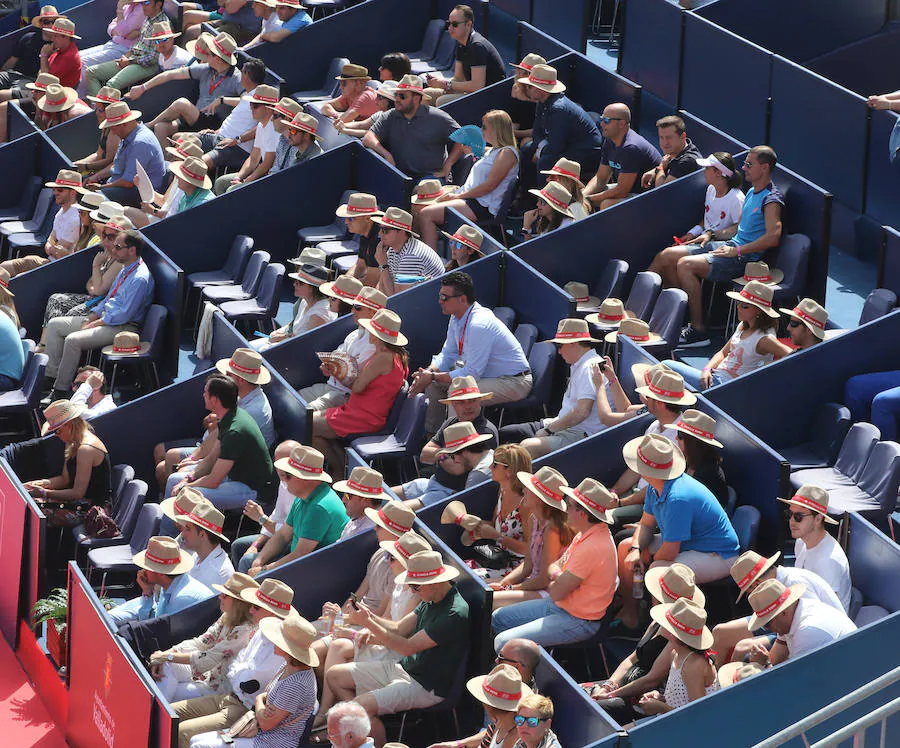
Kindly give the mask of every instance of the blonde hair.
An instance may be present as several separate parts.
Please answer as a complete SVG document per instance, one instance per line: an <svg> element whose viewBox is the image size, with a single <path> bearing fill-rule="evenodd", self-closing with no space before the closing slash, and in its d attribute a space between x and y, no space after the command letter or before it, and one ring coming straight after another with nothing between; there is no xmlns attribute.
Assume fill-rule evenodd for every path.
<svg viewBox="0 0 900 748"><path fill-rule="evenodd" d="M551 699L543 695L532 693L522 698L519 703L519 708L526 707L524 708L532 709L537 712L540 719L545 720L549 720L553 718L554 714L554 707Z"/></svg>
<svg viewBox="0 0 900 748"><path fill-rule="evenodd" d="M510 472L511 478L511 487L514 492L518 494L524 494L524 487L517 475L518 472L532 472L532 462L530 454L525 448L518 444L511 443L498 446L494 451L494 461L501 463L506 465Z"/></svg>
<svg viewBox="0 0 900 748"><path fill-rule="evenodd" d="M65 448L65 457L67 460L73 458L80 447L84 443L85 435L89 432L93 433L92 427L80 416L72 419L62 426L69 426L71 437Z"/></svg>
<svg viewBox="0 0 900 748"><path fill-rule="evenodd" d="M492 145L497 148L510 147L517 149L517 143L514 132L513 124L510 116L506 111L495 109L489 111L483 115L482 121L486 127L490 127L496 142Z"/></svg>
<svg viewBox="0 0 900 748"><path fill-rule="evenodd" d="M222 619L223 627L228 628L232 628L252 622L251 615L252 605L244 600L239 600L232 597L232 606L230 612L222 614Z"/></svg>

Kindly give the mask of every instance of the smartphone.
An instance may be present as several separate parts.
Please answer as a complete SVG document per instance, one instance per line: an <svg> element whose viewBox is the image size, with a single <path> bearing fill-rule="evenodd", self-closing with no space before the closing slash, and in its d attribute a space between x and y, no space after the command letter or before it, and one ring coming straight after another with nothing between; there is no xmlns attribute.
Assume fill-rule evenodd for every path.
<svg viewBox="0 0 900 748"><path fill-rule="evenodd" d="M355 610L359 610L359 604L358 606L359 596L354 592L350 592L350 601L351 605Z"/></svg>

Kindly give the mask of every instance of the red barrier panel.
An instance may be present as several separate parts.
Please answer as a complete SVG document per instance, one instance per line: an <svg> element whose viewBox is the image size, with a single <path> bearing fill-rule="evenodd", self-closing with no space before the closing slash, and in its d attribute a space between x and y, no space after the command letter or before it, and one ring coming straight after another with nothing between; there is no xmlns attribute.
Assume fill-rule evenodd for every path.
<svg viewBox="0 0 900 748"><path fill-rule="evenodd" d="M23 557L23 546L25 538L26 499L9 476L9 466L4 464L0 470L0 565L9 580L21 580ZM17 624L19 616L22 584L13 584L0 585L0 631L13 650L17 644Z"/></svg>

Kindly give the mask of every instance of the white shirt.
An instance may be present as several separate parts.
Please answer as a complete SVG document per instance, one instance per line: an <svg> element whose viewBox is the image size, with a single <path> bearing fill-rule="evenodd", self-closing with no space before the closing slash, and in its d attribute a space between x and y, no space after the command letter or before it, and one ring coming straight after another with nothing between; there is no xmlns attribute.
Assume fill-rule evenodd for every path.
<svg viewBox="0 0 900 748"><path fill-rule="evenodd" d="M345 525L341 533L340 540L357 534L373 527L374 527L374 523L365 513L358 518L349 520Z"/></svg>
<svg viewBox="0 0 900 748"><path fill-rule="evenodd" d="M806 587L802 599L811 599L820 601L842 612L846 612L840 600L836 594L818 574L809 570L792 567L777 566L776 571L776 579L787 587L797 584L802 584Z"/></svg>
<svg viewBox="0 0 900 748"><path fill-rule="evenodd" d="M357 361L359 371L362 371L365 364L371 358L375 351L375 347L370 341L368 333L364 328L360 327L347 335L343 343L337 348L335 352L344 352L351 356ZM350 388L346 386L332 376L328 380L328 384L332 387L343 392L347 393L351 392Z"/></svg>
<svg viewBox="0 0 900 748"><path fill-rule="evenodd" d="M279 136L274 127L274 121L272 117L267 124L257 123L254 143L254 147L259 149L262 156L268 153L274 153L277 146Z"/></svg>
<svg viewBox="0 0 900 748"><path fill-rule="evenodd" d="M172 216L178 213L178 209L185 192L178 186L177 179L173 181L173 187L171 191L167 191L165 198L161 207L161 212L165 211L166 216ZM151 215L151 221L160 219Z"/></svg>
<svg viewBox="0 0 900 748"><path fill-rule="evenodd" d="M90 406L83 416L88 420L95 418L105 413L112 411L117 407L111 395L107 394L93 406ZM82 403L86 404L93 390L90 384L83 382L69 400L74 403Z"/></svg>
<svg viewBox="0 0 900 748"><path fill-rule="evenodd" d="M848 560L843 550L831 535L827 534L814 548L808 548L802 539L796 539L795 544L796 567L812 571L819 575L836 593L842 604L845 611L849 610L851 595L851 580Z"/></svg>
<svg viewBox="0 0 900 748"><path fill-rule="evenodd" d="M750 332L746 337L742 337L743 331L740 325L730 338L731 349L722 362L715 369L725 382L771 363L774 359L773 355L769 353L760 354L757 350L757 346L761 339L767 336L775 337L774 327L763 330L758 329Z"/></svg>
<svg viewBox="0 0 900 748"><path fill-rule="evenodd" d="M221 138L233 138L237 139L246 132L254 128L256 122L253 118L249 102L245 97L242 97L238 104L226 118L220 127L218 132ZM250 142L239 143L239 147L249 153L254 145ZM246 93L252 95L255 89Z"/></svg>
<svg viewBox="0 0 900 748"><path fill-rule="evenodd" d="M271 33L278 30L282 27L283 23L274 10L268 18L262 21L261 32L263 34Z"/></svg>
<svg viewBox="0 0 900 748"><path fill-rule="evenodd" d="M227 675L233 692L249 710L254 708L256 696L266 689L268 685L284 664L284 658L274 653L274 644L258 630L246 646L239 652L229 667ZM255 679L259 684L257 690L250 692L245 691L241 688L241 684Z"/></svg>
<svg viewBox="0 0 900 748"><path fill-rule="evenodd" d="M284 523L296 498L289 492L285 483L280 481L275 507L269 518L275 524L276 532ZM271 537L273 533L270 532L263 527L261 534L267 537Z"/></svg>
<svg viewBox="0 0 900 748"><path fill-rule="evenodd" d="M302 300L298 307L298 311L294 321L293 330L293 335L296 336L302 333L315 328L318 324L313 325L311 322L314 317L322 318L327 322L337 319L337 314L330 310L330 303L328 298L323 298L315 302L312 306L308 306L306 299ZM284 332L288 332L285 325Z"/></svg>
<svg viewBox="0 0 900 748"><path fill-rule="evenodd" d="M53 230L58 241L70 242L74 244L77 240L80 234L81 225L80 220L80 213L74 205L59 209L54 217L53 224Z"/></svg>
<svg viewBox="0 0 900 748"><path fill-rule="evenodd" d="M605 427L600 419L595 406L596 392L592 377L592 364L603 360L592 350L587 350L570 368L570 378L564 394L560 411L558 417L563 417L575 408L580 400L591 400L592 404L588 417L571 428L583 431L589 436L602 431ZM606 383L604 379L604 387Z"/></svg>
<svg viewBox="0 0 900 748"><path fill-rule="evenodd" d="M739 188L733 188L721 197L716 197L715 186L709 185L706 192L703 225L703 231L718 230L724 229L739 222L742 214L742 209L745 197L744 193ZM690 232L693 233L702 227L698 225Z"/></svg>
<svg viewBox="0 0 900 748"><path fill-rule="evenodd" d="M783 636L791 658L797 657L811 650L832 642L839 637L856 630L856 626L845 614L820 601L802 598L798 601L790 631Z"/></svg>
<svg viewBox="0 0 900 748"><path fill-rule="evenodd" d="M161 71L165 71L186 66L194 57L184 48L179 46L174 46L171 55L166 59L161 52L159 55L159 66Z"/></svg>
<svg viewBox="0 0 900 748"><path fill-rule="evenodd" d="M229 555L218 545L204 560L200 561L197 552L191 552L195 564L189 573L193 578L201 582L212 590L212 583L224 585L235 571Z"/></svg>

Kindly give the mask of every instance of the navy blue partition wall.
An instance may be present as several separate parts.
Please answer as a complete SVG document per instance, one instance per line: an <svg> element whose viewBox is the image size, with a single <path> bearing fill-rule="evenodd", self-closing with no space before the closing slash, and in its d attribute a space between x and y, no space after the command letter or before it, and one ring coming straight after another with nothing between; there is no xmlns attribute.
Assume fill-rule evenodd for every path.
<svg viewBox="0 0 900 748"><path fill-rule="evenodd" d="M612 72L592 62L582 54L574 54L566 57L570 64L570 71L567 78L563 78L568 87L566 95L587 110L601 113L608 104L616 102L624 103L630 107L632 114L632 125L637 128L640 124L640 108L641 86L617 73Z"/></svg>
<svg viewBox="0 0 900 748"><path fill-rule="evenodd" d="M900 232L890 227L884 227L883 250L879 267L879 272L877 286L883 288L887 288L900 296Z"/></svg>
<svg viewBox="0 0 900 748"><path fill-rule="evenodd" d="M7 142L13 141L30 134L39 131L33 120L24 113L16 101L10 101L7 110Z"/></svg>
<svg viewBox="0 0 900 748"><path fill-rule="evenodd" d="M897 90L900 83L897 71L900 66L900 29L892 29L874 36L866 38L804 62L805 67L861 95L869 95L875 92L885 92Z"/></svg>
<svg viewBox="0 0 900 748"><path fill-rule="evenodd" d="M299 389L325 379L319 368L321 363L315 352L334 350L355 327L352 315L348 314L303 334L279 343L264 351L263 355L270 367L278 371L294 388Z"/></svg>
<svg viewBox="0 0 900 748"><path fill-rule="evenodd" d="M896 166L891 163L889 144L891 133L895 125L900 119L897 113L886 111L872 111L871 115L870 132L867 168L865 212L881 223L900 226L900 202L896 198L900 182L900 161Z"/></svg>
<svg viewBox="0 0 900 748"><path fill-rule="evenodd" d="M683 106L680 102L679 79L682 51L682 11L677 5L665 0L628 0L624 7L622 32L618 71L623 75L635 81L640 81L645 90L665 101Z"/></svg>
<svg viewBox="0 0 900 748"><path fill-rule="evenodd" d="M13 143L8 143L0 146L0 173L4 174L0 182L0 207L13 207L18 205L21 194L27 182L35 175L43 175L40 170L43 139L41 135L35 132Z"/></svg>
<svg viewBox="0 0 900 748"><path fill-rule="evenodd" d="M591 22L594 3L589 0L566 0L565 7L565 12L561 12L561 7L558 0L532 0L532 23L546 33L580 52L584 51L586 46L588 27Z"/></svg>
<svg viewBox="0 0 900 748"><path fill-rule="evenodd" d="M160 375L163 381L170 381L178 375L179 345L183 307L185 276L182 270L164 252L148 241L143 257L154 279L155 286L153 303L160 304L167 308L166 332L161 359L159 363Z"/></svg>
<svg viewBox="0 0 900 748"><path fill-rule="evenodd" d="M537 326L541 340L550 338L556 333L558 320L575 315L575 301L570 295L515 255L507 253L505 257L504 291L502 304L515 309L517 323L529 323Z"/></svg>
<svg viewBox="0 0 900 748"><path fill-rule="evenodd" d="M562 42L523 20L518 23L518 35L517 58L514 62L519 62L527 53L536 53L548 60L576 51ZM508 5L520 5L529 6L532 0L505 0L501 3L495 0L494 5L520 18L526 18L527 14L520 11L514 12Z"/></svg>

